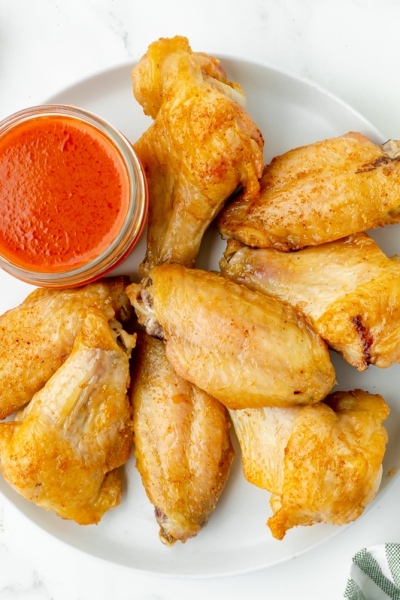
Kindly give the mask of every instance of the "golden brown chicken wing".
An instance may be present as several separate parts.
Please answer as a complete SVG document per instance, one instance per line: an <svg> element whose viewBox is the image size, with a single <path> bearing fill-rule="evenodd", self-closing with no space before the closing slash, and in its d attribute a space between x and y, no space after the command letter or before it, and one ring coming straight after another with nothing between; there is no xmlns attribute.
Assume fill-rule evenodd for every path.
<svg viewBox="0 0 400 600"><path fill-rule="evenodd" d="M88 310L70 356L50 379L42 390L36 394L27 407L17 415L16 420L0 423L0 467L5 478L16 491L29 500L48 510L53 510L63 519L72 519L80 524L97 523L105 512L119 504L121 492L120 479L116 469L128 460L132 439L131 407L126 393L129 382L129 356L136 339L125 332L121 335L127 348L121 346L117 341L121 331L115 321L115 332L110 327L103 313L95 308Z"/></svg>
<svg viewBox="0 0 400 600"><path fill-rule="evenodd" d="M266 296L206 271L165 264L152 269L148 279L142 284L132 284L127 289L128 296L135 308L141 324L145 325L149 333L165 339L167 358L180 376L198 386L230 408L239 408L267 406L283 406L314 403L325 397L335 383L335 373L326 347L307 319L295 309L270 296Z"/></svg>
<svg viewBox="0 0 400 600"><path fill-rule="evenodd" d="M246 285L251 289L270 294L302 310L310 319L315 329L328 345L343 355L345 360L362 371L372 364L384 368L400 361L400 263L397 257L387 258L372 239L362 232L337 241L291 253L283 253L273 249L250 249L233 240L229 241L225 259L221 261L222 274L227 278Z"/></svg>
<svg viewBox="0 0 400 600"><path fill-rule="evenodd" d="M164 262L177 262L193 268L204 231L239 184L243 185L245 199L251 199L259 196L259 182L263 167L263 141L261 133L244 110L245 96L239 85L229 81L218 60L203 53L193 53L186 38L177 36L171 39L162 39L153 43L133 71L134 94L147 115L153 116L154 122L134 146L146 170L150 197L147 253L140 272L146 275L151 267Z"/></svg>
<svg viewBox="0 0 400 600"><path fill-rule="evenodd" d="M169 546L179 540L183 542L196 535L207 522L222 492L228 477L234 453L229 434L229 427L225 407L200 389L179 377L172 368L165 355L164 343L140 331L135 356L135 366L130 394L134 412L134 435L136 464L148 497L155 507L155 515L160 527L160 539Z"/></svg>
<svg viewBox="0 0 400 600"><path fill-rule="evenodd" d="M287 531L292 527L330 521L338 525L349 523L361 515L365 507L374 497L379 487L382 474L382 464L387 438L386 430L381 424L388 416L389 410L381 395L371 395L361 390L332 393L324 402L312 406L285 408L271 408L229 411L241 446L245 477L252 483L273 493L270 502L274 514L267 522L275 538L282 539Z"/></svg>
<svg viewBox="0 0 400 600"><path fill-rule="evenodd" d="M341 137L326 140L290 151L276 158L265 169L261 182L261 196L255 200L239 196L223 211L218 221L220 232L225 236L234 238L252 247L270 248L287 251L329 242L370 228L400 222L400 161L395 157L400 148L400 143L392 141L382 147L374 144L360 134L350 133Z"/></svg>
<svg viewBox="0 0 400 600"><path fill-rule="evenodd" d="M59 290L45 289L38 289L32 292L21 305L7 312L0 317L0 419L4 418L31 400L32 396L40 390L66 359L71 351L76 335L80 329L88 307L92 306L102 310L109 320L114 316L121 321L126 321L132 312L125 290L128 279L119 277L101 280L80 288Z"/></svg>

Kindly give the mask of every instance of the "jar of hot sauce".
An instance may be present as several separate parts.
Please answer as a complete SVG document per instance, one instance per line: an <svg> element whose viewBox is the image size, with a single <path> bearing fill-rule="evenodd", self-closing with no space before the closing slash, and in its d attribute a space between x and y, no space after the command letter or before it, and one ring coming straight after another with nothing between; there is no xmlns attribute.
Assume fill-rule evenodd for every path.
<svg viewBox="0 0 400 600"><path fill-rule="evenodd" d="M31 284L46 287L73 287L93 281L114 269L132 250L142 233L147 214L148 198L146 179L141 163L128 140L108 122L96 115L80 108L61 105L42 105L15 113L0 123L0 266L9 273Z"/></svg>

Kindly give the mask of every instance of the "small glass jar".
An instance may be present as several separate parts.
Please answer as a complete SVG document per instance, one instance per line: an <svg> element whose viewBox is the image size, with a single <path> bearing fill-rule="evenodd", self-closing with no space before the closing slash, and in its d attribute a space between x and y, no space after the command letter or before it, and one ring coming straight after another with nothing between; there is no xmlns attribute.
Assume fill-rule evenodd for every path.
<svg viewBox="0 0 400 600"><path fill-rule="evenodd" d="M55 122L60 118L65 119L68 123L82 128L107 141L107 151L114 160L121 164L127 179L124 185L120 186L126 212L114 235L105 248L101 248L101 244L95 247L100 249L98 253L83 264L75 265L68 264L42 270L40 264L31 268L26 268L23 261L18 261L18 248L6 256L8 249L0 244L0 266L10 274L24 281L38 286L59 288L79 286L91 282L108 273L124 260L138 242L146 221L148 205L148 193L145 173L139 159L128 140L112 125L100 117L83 109L65 105L42 105L23 110L12 115L0 123L0 145L7 152L7 140L12 139L13 131L15 136L19 126L30 128L29 120L48 119L48 124L53 117ZM2 193L2 176L4 185L7 177L7 169L13 171L9 166L1 172L0 162L0 203L3 202ZM40 224L42 231L46 231L45 219L39 211L42 220ZM1 214L4 223L10 217L5 208L6 218ZM12 205L13 199L7 198L8 206ZM29 163L35 169L35 158ZM96 228L96 218L93 218L93 228ZM4 225L5 232L3 238L7 235L7 226ZM13 217L18 220L19 216L17 211ZM86 171L93 166L86 164ZM47 182L41 182L43 188ZM96 212L91 208L91 215ZM46 209L42 212L46 216Z"/></svg>

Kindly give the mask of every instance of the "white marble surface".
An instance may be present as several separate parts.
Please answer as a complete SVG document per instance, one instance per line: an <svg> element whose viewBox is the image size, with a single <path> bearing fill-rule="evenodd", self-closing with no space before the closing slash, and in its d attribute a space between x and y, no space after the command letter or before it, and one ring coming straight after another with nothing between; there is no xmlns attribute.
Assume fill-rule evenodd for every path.
<svg viewBox="0 0 400 600"><path fill-rule="evenodd" d="M317 82L343 98L361 112L388 137L400 139L400 82L398 62L398 29L400 21L400 3L396 0L239 0L144 0L1 0L0 5L0 119L21 108L39 103L62 88L97 71L138 58L150 42L162 36L181 34L188 36L194 49L217 53L224 53L279 66ZM14 507L0 497L0 599L49 600L109 600L157 600L219 598L319 599L332 600L342 597L351 556L362 547L386 541L400 542L400 522L398 515L399 479L362 519L322 546L285 564L245 576L202 581L181 581L146 577L82 554L50 537L18 513Z"/></svg>

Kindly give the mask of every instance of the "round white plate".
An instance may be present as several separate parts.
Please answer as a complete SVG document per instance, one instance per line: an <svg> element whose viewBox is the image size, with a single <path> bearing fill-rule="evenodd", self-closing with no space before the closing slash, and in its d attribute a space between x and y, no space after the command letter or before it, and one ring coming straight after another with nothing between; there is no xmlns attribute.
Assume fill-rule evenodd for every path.
<svg viewBox="0 0 400 600"><path fill-rule="evenodd" d="M265 524L271 513L268 493L246 482L241 470L239 449L227 486L207 526L196 538L168 549L160 541L152 507L146 496L132 458L125 467L123 499L119 507L105 515L99 525L84 527L57 517L24 500L0 478L0 491L26 516L47 532L78 549L100 558L123 565L144 573L185 578L201 578L242 573L266 567L292 558L337 534L340 528L324 524L290 530L283 541L274 540ZM263 133L265 140L265 161L269 162L272 157L292 148L353 130L361 132L377 142L385 141L376 129L345 103L313 84L272 68L226 57L221 60L231 80L240 82L248 98L248 111ZM134 143L150 123L132 94L131 75L132 65L124 65L86 79L50 98L49 102L71 104L93 111L110 121ZM384 474L380 495L394 478L386 475L392 469L397 470L400 465L400 403L397 399L400 379L400 367L396 366L384 371L372 367L362 375L347 365L339 356L333 355L338 381L337 389L353 389L357 387L383 395L391 407L391 414L386 424L390 439L384 464ZM7 291L0 299L0 313L21 302L32 288L0 271L0 288ZM216 269L225 246L212 226L204 238L198 266L207 269ZM400 250L400 226L392 226L379 231L375 237L388 255ZM125 273L137 280L137 267L144 254L145 244L144 238L126 262L118 268L118 273Z"/></svg>

